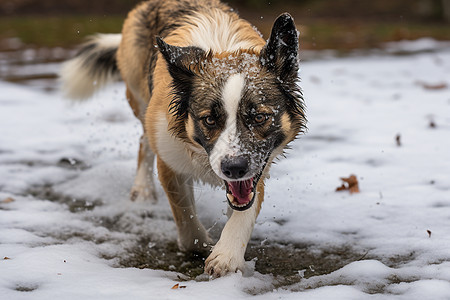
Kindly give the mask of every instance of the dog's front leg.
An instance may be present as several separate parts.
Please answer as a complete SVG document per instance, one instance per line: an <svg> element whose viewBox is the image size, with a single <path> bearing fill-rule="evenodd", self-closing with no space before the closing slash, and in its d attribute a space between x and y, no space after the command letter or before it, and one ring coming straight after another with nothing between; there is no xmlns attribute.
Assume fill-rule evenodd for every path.
<svg viewBox="0 0 450 300"><path fill-rule="evenodd" d="M205 228L200 222L196 214L193 190L193 181L191 177L186 175L177 174L166 164L158 157L157 159L158 175L161 183L167 195L178 231L178 244L181 251L194 251L203 252L207 251L212 243Z"/></svg>
<svg viewBox="0 0 450 300"><path fill-rule="evenodd" d="M258 183L256 200L253 206L245 211L234 211L223 229L220 239L214 247L212 252L206 260L205 265L205 272L214 277L219 277L231 272L235 272L239 270L243 271L245 266L244 256L257 216L259 213L264 196L264 185L262 180Z"/></svg>

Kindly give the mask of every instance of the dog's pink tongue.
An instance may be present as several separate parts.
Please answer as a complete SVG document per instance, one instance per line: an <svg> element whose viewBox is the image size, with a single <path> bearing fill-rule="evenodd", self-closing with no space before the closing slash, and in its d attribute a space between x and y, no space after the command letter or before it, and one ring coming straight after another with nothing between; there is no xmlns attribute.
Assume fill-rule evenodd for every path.
<svg viewBox="0 0 450 300"><path fill-rule="evenodd" d="M249 199L249 196L252 191L253 187L253 178L244 181L240 181L228 182L229 187L232 193L232 194L239 203L240 204L244 204L248 203L251 199Z"/></svg>

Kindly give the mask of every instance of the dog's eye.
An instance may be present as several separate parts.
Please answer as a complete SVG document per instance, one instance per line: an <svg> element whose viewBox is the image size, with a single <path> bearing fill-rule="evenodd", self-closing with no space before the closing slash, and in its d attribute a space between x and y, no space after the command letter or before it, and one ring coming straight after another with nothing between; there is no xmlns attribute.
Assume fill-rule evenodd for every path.
<svg viewBox="0 0 450 300"><path fill-rule="evenodd" d="M207 116L203 119L205 124L205 125L209 127L214 127L216 124L216 120L211 116Z"/></svg>
<svg viewBox="0 0 450 300"><path fill-rule="evenodd" d="M262 114L258 114L254 116L254 122L257 124L261 124L266 121L267 117L266 119L266 115Z"/></svg>

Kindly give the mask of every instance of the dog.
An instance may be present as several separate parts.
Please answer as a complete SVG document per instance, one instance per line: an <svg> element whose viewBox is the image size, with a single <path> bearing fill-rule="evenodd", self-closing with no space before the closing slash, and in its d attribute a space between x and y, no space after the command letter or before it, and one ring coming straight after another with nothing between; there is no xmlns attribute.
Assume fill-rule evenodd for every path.
<svg viewBox="0 0 450 300"><path fill-rule="evenodd" d="M126 83L126 96L135 115L143 124L144 134L140 141L137 172L130 196L133 201L148 200L156 201L156 190L153 177L155 157L160 182L170 203L178 233L178 244L181 251L209 252L205 265L205 272L216 278L245 268L244 254L264 198L264 180L268 178L270 165L306 127L303 96L298 83L298 34L292 17L286 12L275 20L267 43L250 23L240 18L234 10L217 0L150 0L137 5L127 16L121 34L99 34L89 39L74 58L65 63L61 72L62 87L69 98L85 99L111 81L120 78ZM211 249L212 241L197 216L192 185L197 181L223 187L230 214L217 243Z"/></svg>

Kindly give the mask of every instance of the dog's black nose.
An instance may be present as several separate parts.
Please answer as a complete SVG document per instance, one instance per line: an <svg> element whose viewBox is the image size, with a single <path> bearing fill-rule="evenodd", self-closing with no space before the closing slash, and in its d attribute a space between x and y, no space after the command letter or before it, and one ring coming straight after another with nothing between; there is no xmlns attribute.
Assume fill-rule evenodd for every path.
<svg viewBox="0 0 450 300"><path fill-rule="evenodd" d="M242 156L237 156L239 157L227 157L222 160L221 165L221 169L224 175L230 179L238 179L243 177L247 174L249 165L248 159Z"/></svg>

